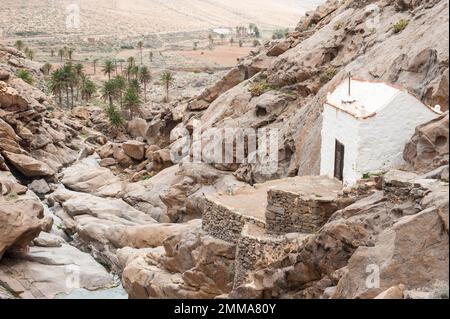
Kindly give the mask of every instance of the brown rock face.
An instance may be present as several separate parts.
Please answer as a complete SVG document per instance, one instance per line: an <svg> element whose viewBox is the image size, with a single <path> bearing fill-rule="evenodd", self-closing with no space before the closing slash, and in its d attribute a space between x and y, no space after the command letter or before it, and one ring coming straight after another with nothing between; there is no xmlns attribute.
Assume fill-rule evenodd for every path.
<svg viewBox="0 0 450 319"><path fill-rule="evenodd" d="M193 111L198 111L203 110L208 108L210 103L214 101L219 96L223 93L232 88L247 78L245 70L243 68L235 67L222 79L210 88L204 90L201 95L200 95L188 104L188 108Z"/></svg>
<svg viewBox="0 0 450 319"><path fill-rule="evenodd" d="M420 288L431 284L436 281L448 282L449 274L449 241L448 232L444 230L443 222L438 213L438 209L433 207L413 216L407 216L398 221L393 228L382 233L374 247L360 247L350 259L347 273L339 283L334 298L373 298L390 287L400 284L407 285L408 289Z"/></svg>
<svg viewBox="0 0 450 319"><path fill-rule="evenodd" d="M286 41L282 41L282 42L277 43L271 47L267 53L268 56L278 56L290 49L290 43Z"/></svg>
<svg viewBox="0 0 450 319"><path fill-rule="evenodd" d="M234 272L234 264L235 246L226 242L212 238L203 234L199 227L195 227L181 234L167 238L164 243L164 249L155 250L149 253L144 252L128 260L122 276L123 283L131 298L141 299L156 298L194 298L198 299L213 298L231 291Z"/></svg>
<svg viewBox="0 0 450 319"><path fill-rule="evenodd" d="M11 193L5 196L0 195L0 260L6 251L16 254L22 255L27 252L29 243L38 236L41 231L45 226L45 220L43 220L43 207L37 200L27 197L16 198L17 195Z"/></svg>
<svg viewBox="0 0 450 319"><path fill-rule="evenodd" d="M23 111L27 109L29 104L27 100L22 97L16 90L12 88L7 86L5 82L0 82L0 106L5 109L9 111Z"/></svg>
<svg viewBox="0 0 450 319"><path fill-rule="evenodd" d="M137 160L141 160L144 159L145 153L145 143L137 141L128 141L122 144L122 146L125 153L127 155L132 158Z"/></svg>
<svg viewBox="0 0 450 319"><path fill-rule="evenodd" d="M45 163L23 154L15 154L8 152L3 152L5 156L12 164L18 170L24 175L28 177L38 177L51 176L56 173Z"/></svg>
<svg viewBox="0 0 450 319"><path fill-rule="evenodd" d="M418 171L427 172L449 163L449 114L447 112L440 117L430 122L418 127L415 134L405 148L404 155L404 159L413 166L414 169Z"/></svg>

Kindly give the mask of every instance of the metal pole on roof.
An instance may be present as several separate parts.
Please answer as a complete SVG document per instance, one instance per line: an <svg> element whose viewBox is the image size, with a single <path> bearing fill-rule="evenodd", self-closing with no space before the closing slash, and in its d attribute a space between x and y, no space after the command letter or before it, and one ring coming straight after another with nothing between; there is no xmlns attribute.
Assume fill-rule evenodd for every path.
<svg viewBox="0 0 450 319"><path fill-rule="evenodd" d="M348 75L348 82L349 80L348 85L348 95L351 96L351 72L349 72Z"/></svg>

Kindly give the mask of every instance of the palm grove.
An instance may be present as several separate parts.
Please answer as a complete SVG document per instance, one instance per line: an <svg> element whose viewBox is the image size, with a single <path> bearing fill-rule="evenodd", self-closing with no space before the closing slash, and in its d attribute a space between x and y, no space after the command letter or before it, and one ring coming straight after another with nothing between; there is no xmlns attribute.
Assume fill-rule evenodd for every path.
<svg viewBox="0 0 450 319"><path fill-rule="evenodd" d="M143 65L143 42L141 41L137 44L140 51L140 66L137 65L134 57L130 57L125 68L120 67L120 73L116 60L105 60L101 66L101 71L107 78L99 91L101 99L106 103L105 111L115 134L126 122L124 115L130 120L134 118L135 114L140 114L140 106L148 101L148 88L152 78L149 67ZM52 71L53 67L50 63L46 63L41 67L42 71L48 78L48 87L61 107L73 108L79 102L91 100L97 92L97 87L85 72L83 64L73 62L74 49L65 47L57 51L57 55L64 64ZM174 76L170 71L166 71L161 74L160 80L165 90L164 102L169 102L169 90L174 81ZM25 50L29 58L34 55L34 51L27 49L23 43L18 41L15 47L20 50ZM31 76L24 71L17 73L19 77L31 84L32 80ZM94 74L96 74L96 66L99 60L94 60ZM54 56L55 52L52 50L50 55Z"/></svg>

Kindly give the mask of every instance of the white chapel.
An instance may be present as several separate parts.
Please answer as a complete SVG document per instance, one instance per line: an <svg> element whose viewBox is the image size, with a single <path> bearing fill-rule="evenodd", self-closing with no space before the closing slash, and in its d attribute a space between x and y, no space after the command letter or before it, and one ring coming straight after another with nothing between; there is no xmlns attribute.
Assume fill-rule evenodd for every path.
<svg viewBox="0 0 450 319"><path fill-rule="evenodd" d="M373 173L387 167L391 167L403 162L403 152L405 145L412 137L417 126L438 117L441 113L438 106L433 110L402 88L385 83L367 81L350 78L339 85L334 92L328 94L326 103L324 103L321 154L321 175L325 175L342 180L347 185L351 185L368 173Z"/></svg>

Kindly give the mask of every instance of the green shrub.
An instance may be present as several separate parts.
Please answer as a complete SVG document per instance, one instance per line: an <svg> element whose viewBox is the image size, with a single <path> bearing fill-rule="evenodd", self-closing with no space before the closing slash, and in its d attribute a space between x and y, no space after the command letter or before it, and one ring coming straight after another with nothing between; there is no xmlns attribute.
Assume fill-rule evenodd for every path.
<svg viewBox="0 0 450 319"><path fill-rule="evenodd" d="M108 106L106 109L106 113L109 119L110 123L113 127L120 127L124 125L125 124L125 120L122 115L120 111L117 107L113 106Z"/></svg>
<svg viewBox="0 0 450 319"><path fill-rule="evenodd" d="M261 81L252 83L249 89L249 91L252 95L254 97L260 96L265 93L269 91L274 89L267 80L263 80Z"/></svg>
<svg viewBox="0 0 450 319"><path fill-rule="evenodd" d="M335 31L342 29L343 25L344 27L344 23L343 21L339 21L335 23L333 27Z"/></svg>
<svg viewBox="0 0 450 319"><path fill-rule="evenodd" d="M18 197L17 193L13 192L9 193L7 196L7 200L9 201L13 201L17 199L18 199Z"/></svg>
<svg viewBox="0 0 450 319"><path fill-rule="evenodd" d="M322 71L320 75L321 82L326 83L332 80L337 73L337 69L332 66L330 66Z"/></svg>
<svg viewBox="0 0 450 319"><path fill-rule="evenodd" d="M409 24L409 20L401 19L393 26L393 29L395 33L399 33L403 31L408 25Z"/></svg>
<svg viewBox="0 0 450 319"><path fill-rule="evenodd" d="M31 85L32 83L33 85L33 78L31 74L26 70L20 70L16 73L17 77L18 77L22 79L25 82Z"/></svg>
<svg viewBox="0 0 450 319"><path fill-rule="evenodd" d="M286 37L289 32L289 29L278 29L273 32L272 39L282 39Z"/></svg>

